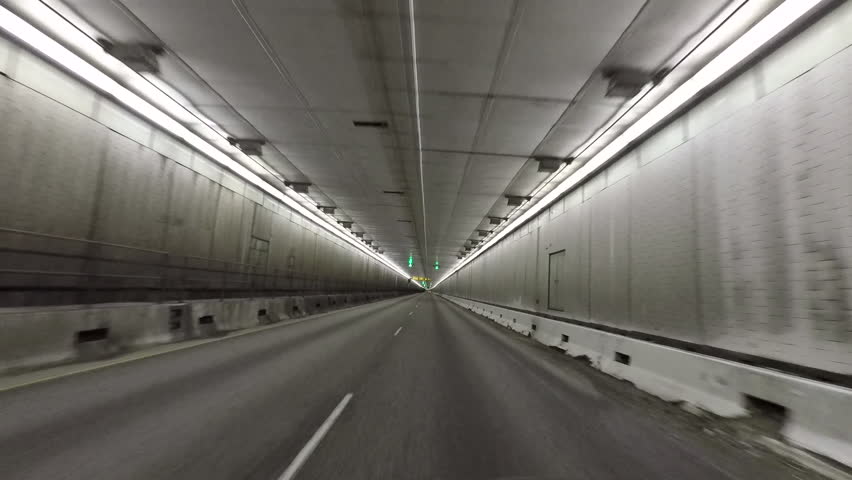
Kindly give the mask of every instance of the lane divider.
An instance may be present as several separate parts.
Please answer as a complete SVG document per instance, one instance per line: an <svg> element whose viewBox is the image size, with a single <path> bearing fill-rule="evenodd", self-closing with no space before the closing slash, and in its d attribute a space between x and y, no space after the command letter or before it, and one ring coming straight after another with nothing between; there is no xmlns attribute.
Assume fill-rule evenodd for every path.
<svg viewBox="0 0 852 480"><path fill-rule="evenodd" d="M393 335L393 336L397 336L399 334L403 327L401 325L395 332Z"/></svg>
<svg viewBox="0 0 852 480"><path fill-rule="evenodd" d="M325 436L342 413L353 397L353 393L348 393L342 399L328 417L300 451L287 468L276 480L289 480L293 479Z"/></svg>

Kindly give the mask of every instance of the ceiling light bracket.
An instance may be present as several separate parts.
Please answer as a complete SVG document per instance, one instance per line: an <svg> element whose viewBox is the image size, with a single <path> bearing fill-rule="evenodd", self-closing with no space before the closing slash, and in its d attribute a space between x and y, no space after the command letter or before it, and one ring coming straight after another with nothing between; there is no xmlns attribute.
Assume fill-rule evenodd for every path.
<svg viewBox="0 0 852 480"><path fill-rule="evenodd" d="M158 57L164 53L165 49L161 45L144 43L117 43L103 38L96 40L106 52L119 60L135 71L141 73L153 73L155 74L160 72Z"/></svg>
<svg viewBox="0 0 852 480"><path fill-rule="evenodd" d="M522 196L506 195L507 203L508 206L521 206L524 202L532 200L532 196Z"/></svg>
<svg viewBox="0 0 852 480"><path fill-rule="evenodd" d="M297 182L285 181L285 186L289 187L298 193L302 193L306 194L309 193L309 188L313 184L306 182Z"/></svg>
<svg viewBox="0 0 852 480"><path fill-rule="evenodd" d="M538 162L538 167L537 171L541 173L547 173L549 174L557 171L564 164L570 164L569 158L551 157L535 157L534 160Z"/></svg>
<svg viewBox="0 0 852 480"><path fill-rule="evenodd" d="M244 139L228 137L228 141L231 145L236 147L245 154L249 156L262 156L262 148L266 141L262 139Z"/></svg>
<svg viewBox="0 0 852 480"><path fill-rule="evenodd" d="M603 77L609 81L606 94L607 97L631 98L637 95L646 84L656 82L657 75L643 70L627 67L609 67L602 71Z"/></svg>

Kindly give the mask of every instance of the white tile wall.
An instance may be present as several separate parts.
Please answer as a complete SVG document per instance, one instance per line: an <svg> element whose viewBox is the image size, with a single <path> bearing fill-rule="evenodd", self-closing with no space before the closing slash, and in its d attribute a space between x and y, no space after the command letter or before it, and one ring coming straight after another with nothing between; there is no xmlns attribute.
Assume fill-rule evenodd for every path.
<svg viewBox="0 0 852 480"><path fill-rule="evenodd" d="M852 375L852 47L852 3L847 2L653 137L572 194L565 200L565 214L556 217L540 216L547 239L536 253L535 243L514 241L496 255L482 255L459 274L478 287L470 297L502 279L482 274L484 262L507 262L507 256L537 255L542 262L550 252L565 248L569 256L565 285L568 301L565 316L702 343ZM531 280L526 268L521 305L513 294L487 301L543 311L532 299L546 296L546 269L540 269L538 279ZM465 296L464 289L449 285L441 290ZM592 306L588 314L582 311L585 303ZM642 166L634 166L638 155Z"/></svg>
<svg viewBox="0 0 852 480"><path fill-rule="evenodd" d="M165 249L173 254L240 262L245 261L255 204L270 201L255 189L245 193L245 183L210 160L111 101L24 49L0 36L0 70L9 76L0 76L0 161L4 169L0 179L0 226L83 239L92 239L151 249ZM340 243L317 239L312 224L278 204L280 214L273 215L274 230L288 235L271 239L271 253L280 243L288 253L276 267L287 270L287 256L296 256L296 272L314 271L315 256L335 259L324 264L325 279L335 281L350 275L352 265L371 265L371 271L358 278L366 285L392 284L399 279L349 246L345 247L346 257L342 258Z"/></svg>

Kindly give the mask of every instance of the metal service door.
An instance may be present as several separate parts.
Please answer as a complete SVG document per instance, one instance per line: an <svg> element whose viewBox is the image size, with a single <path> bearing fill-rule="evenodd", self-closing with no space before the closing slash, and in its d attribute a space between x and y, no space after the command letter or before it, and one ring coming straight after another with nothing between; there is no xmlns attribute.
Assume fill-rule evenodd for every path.
<svg viewBox="0 0 852 480"><path fill-rule="evenodd" d="M549 254L548 283L548 309L560 311L564 311L564 304L563 293L560 284L563 273L565 254L565 250Z"/></svg>

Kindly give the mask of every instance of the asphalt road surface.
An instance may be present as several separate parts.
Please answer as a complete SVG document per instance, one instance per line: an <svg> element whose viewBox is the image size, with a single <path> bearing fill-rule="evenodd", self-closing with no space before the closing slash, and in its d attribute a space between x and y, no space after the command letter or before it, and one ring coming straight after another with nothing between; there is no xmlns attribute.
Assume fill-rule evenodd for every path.
<svg viewBox="0 0 852 480"><path fill-rule="evenodd" d="M207 479L322 479L659 479L793 479L795 471L770 457L757 457L735 447L711 442L658 415L649 415L646 406L624 402L599 372L559 356L431 294L419 294L336 312L314 319L11 390L0 393L0 479ZM304 461L294 475L293 462Z"/></svg>

